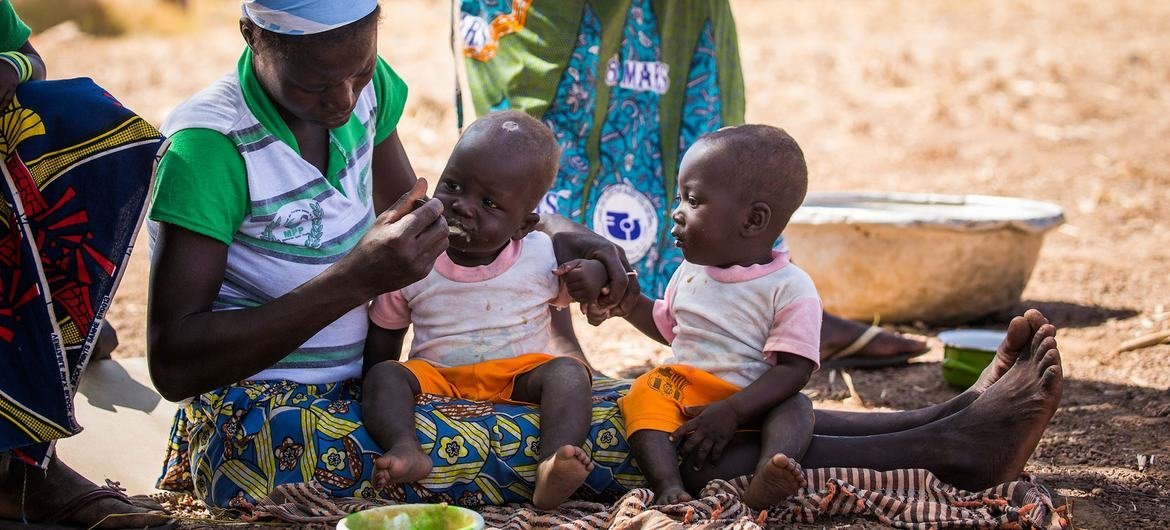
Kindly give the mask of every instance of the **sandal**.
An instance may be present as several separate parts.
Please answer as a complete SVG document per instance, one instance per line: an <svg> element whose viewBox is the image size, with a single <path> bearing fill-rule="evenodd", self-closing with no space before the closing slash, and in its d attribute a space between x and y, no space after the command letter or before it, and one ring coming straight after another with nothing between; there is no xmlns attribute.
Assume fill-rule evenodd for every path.
<svg viewBox="0 0 1170 530"><path fill-rule="evenodd" d="M866 330L847 346L829 354L822 355L822 368L875 368L897 366L906 364L910 359L926 353L930 351L929 346L919 351L895 355L875 356L863 356L857 355L862 351L880 335L886 331L879 326L871 325Z"/></svg>
<svg viewBox="0 0 1170 530"><path fill-rule="evenodd" d="M7 523L14 523L23 528L41 530L54 530L63 529L90 528L103 522L99 521L91 525L64 522L78 512L96 501L109 498L116 499L127 504L152 510L152 512L136 513L132 515L166 515L152 506L162 507L157 502L147 496L137 496L131 497L126 495L118 482L107 479L105 486L98 487L80 495L67 502L50 515L44 518L42 522L0 521L0 524ZM143 528L150 530L170 530L176 527L173 519L162 524Z"/></svg>

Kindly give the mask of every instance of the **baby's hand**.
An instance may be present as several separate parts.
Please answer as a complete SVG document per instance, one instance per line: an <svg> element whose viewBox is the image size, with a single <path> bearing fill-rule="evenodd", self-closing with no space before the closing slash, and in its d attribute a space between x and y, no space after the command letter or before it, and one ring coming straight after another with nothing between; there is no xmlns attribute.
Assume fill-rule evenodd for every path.
<svg viewBox="0 0 1170 530"><path fill-rule="evenodd" d="M565 263L557 267L553 272L564 284L573 300L585 304L595 304L602 293L608 278L604 265L600 261L589 259L577 259Z"/></svg>
<svg viewBox="0 0 1170 530"><path fill-rule="evenodd" d="M676 444L681 443L679 454L692 465L696 471L708 464L717 465L724 450L733 437L739 424L738 416L735 409L724 399L701 407L688 407L685 412L693 417L669 435L669 439Z"/></svg>
<svg viewBox="0 0 1170 530"><path fill-rule="evenodd" d="M599 304L583 304L581 304L581 311L586 317L589 323L594 326L597 326L612 316L609 310L604 308Z"/></svg>

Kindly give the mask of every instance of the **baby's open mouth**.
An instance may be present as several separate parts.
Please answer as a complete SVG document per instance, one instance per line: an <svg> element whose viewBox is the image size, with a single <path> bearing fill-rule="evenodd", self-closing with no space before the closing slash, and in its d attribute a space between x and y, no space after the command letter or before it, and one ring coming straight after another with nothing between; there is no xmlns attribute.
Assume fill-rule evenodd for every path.
<svg viewBox="0 0 1170 530"><path fill-rule="evenodd" d="M448 230L449 236L457 237L465 241L465 242L470 241L471 237L469 232L461 226L454 224L448 223Z"/></svg>

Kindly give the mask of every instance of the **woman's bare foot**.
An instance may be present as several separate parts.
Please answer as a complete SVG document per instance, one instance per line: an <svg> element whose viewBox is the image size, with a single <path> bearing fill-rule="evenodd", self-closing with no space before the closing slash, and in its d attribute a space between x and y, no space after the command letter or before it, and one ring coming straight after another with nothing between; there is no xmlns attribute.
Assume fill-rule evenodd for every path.
<svg viewBox="0 0 1170 530"><path fill-rule="evenodd" d="M570 445L566 445L559 448L556 453L538 464L533 498L533 502L536 507L543 509L555 509L571 496L584 482L588 475L593 469L594 465L592 461L581 447Z"/></svg>
<svg viewBox="0 0 1170 530"><path fill-rule="evenodd" d="M681 483L676 485L666 487L659 490L655 490L654 505L670 505L693 501L693 497L687 493Z"/></svg>
<svg viewBox="0 0 1170 530"><path fill-rule="evenodd" d="M25 519L32 523L49 522L73 501L100 487L84 478L54 456L47 469L43 471L13 460L5 469L0 469L0 519L18 521ZM171 521L168 516L136 506L116 497L94 497L91 501L83 503L70 513L65 513L58 523L100 529L125 528L141 528L164 525Z"/></svg>
<svg viewBox="0 0 1170 530"><path fill-rule="evenodd" d="M981 393L1002 377L1014 364L1021 353L1030 348L1035 348L1039 341L1048 336L1055 336L1055 327L1049 325L1048 319L1039 311L1035 309L1029 309L1021 316L1014 317L1009 324L1006 337L999 347L993 360L983 371L975 384L970 387L969 391ZM1049 333L1041 333L1041 329L1047 324Z"/></svg>
<svg viewBox="0 0 1170 530"><path fill-rule="evenodd" d="M376 488L384 488L392 484L416 482L426 477L431 471L433 467L431 459L423 452L416 442L415 444L389 448L382 456L375 459L374 483Z"/></svg>
<svg viewBox="0 0 1170 530"><path fill-rule="evenodd" d="M997 378L991 378L985 389L969 406L955 414L925 427L920 431L946 451L953 451L954 458L952 464L939 469L939 477L963 488L977 490L1018 478L1037 445L1060 402L1064 383L1060 355L1055 337L1055 327L1045 322L1037 327L1028 346L1021 349L1013 364ZM1029 327L1046 321L1038 311L1027 317Z"/></svg>
<svg viewBox="0 0 1170 530"><path fill-rule="evenodd" d="M798 492L806 483L805 477L798 464L783 454L775 454L758 469L749 483L744 494L744 502L750 507L757 510L762 510L781 502L788 497Z"/></svg>
<svg viewBox="0 0 1170 530"><path fill-rule="evenodd" d="M822 358L832 355L846 348L856 341L869 329L868 325L837 317L826 312L823 316L820 347ZM912 339L895 333L883 332L873 338L852 356L871 358L911 356L929 351L929 347L924 341Z"/></svg>

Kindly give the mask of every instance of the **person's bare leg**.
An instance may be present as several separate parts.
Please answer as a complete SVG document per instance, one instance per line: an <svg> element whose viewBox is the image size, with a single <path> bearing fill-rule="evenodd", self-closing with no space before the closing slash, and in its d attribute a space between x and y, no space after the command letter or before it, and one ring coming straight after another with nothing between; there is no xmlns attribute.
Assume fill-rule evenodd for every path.
<svg viewBox="0 0 1170 530"><path fill-rule="evenodd" d="M1063 377L1054 328L1046 324L1037 329L1030 346L1021 351L1014 364L984 390L970 405L943 419L903 431L863 436L837 436L815 435L801 463L807 468L854 467L882 470L905 468L925 468L951 484L970 490L980 490L1018 477L1059 404L1063 386ZM742 476L752 472L760 446L760 437L737 436L733 446L726 450L717 468L706 467L699 473L682 468L684 482L689 490L700 488L711 478Z"/></svg>
<svg viewBox="0 0 1170 530"><path fill-rule="evenodd" d="M1009 370L1021 352L1029 348L1039 333L1041 341L1046 334L1040 333L1040 329L1050 322L1038 311L1030 308L1024 315L1013 318L1009 324L1005 340L999 347L993 360L984 370L973 386L946 402L913 410L893 412L858 412L822 410L816 412L815 434L839 436L861 436L896 432L913 428L939 420L957 412L970 405L982 393Z"/></svg>
<svg viewBox="0 0 1170 530"><path fill-rule="evenodd" d="M758 464L744 494L744 502L753 509L765 509L796 493L806 483L798 462L803 458L812 438L814 417L812 403L805 395L798 393L772 410L764 420L761 433L762 448Z"/></svg>
<svg viewBox="0 0 1170 530"><path fill-rule="evenodd" d="M41 470L5 456L0 456L0 519L20 521L27 520L31 523L43 522L58 512L67 502L99 487L70 468L54 456L47 469ZM81 507L61 523L102 529L113 528L139 528L162 525L169 521L169 517L125 502L116 498L108 497L97 499Z"/></svg>
<svg viewBox="0 0 1170 530"><path fill-rule="evenodd" d="M106 320L100 330L88 362L110 359L112 354L119 344L119 340L115 328Z"/></svg>
<svg viewBox="0 0 1170 530"><path fill-rule="evenodd" d="M539 403L541 424L540 449L533 503L540 509L554 509L565 501L580 487L595 466L582 447L588 432L591 413L591 379L588 369L576 360L566 357L557 357L518 377L514 389L512 399L523 402Z"/></svg>
<svg viewBox="0 0 1170 530"><path fill-rule="evenodd" d="M422 450L416 435L415 424L415 406L420 387L417 379L407 368L394 361L384 361L373 366L366 375L363 382L362 419L372 438L384 448L384 453L375 459L374 483L376 487L383 488L390 484L414 482L426 477L432 471L432 460Z"/></svg>
<svg viewBox="0 0 1170 530"><path fill-rule="evenodd" d="M841 318L824 311L821 335L821 351L822 357L839 351L852 343L868 329L868 325ZM928 347L925 342L913 339L894 333L882 332L855 355L866 357L884 357L925 352Z"/></svg>
<svg viewBox="0 0 1170 530"><path fill-rule="evenodd" d="M1063 386L1063 375L1053 327L1045 324L1038 331L1030 347L1023 350L1013 365L966 408L941 420L912 429L889 434L854 437L815 437L803 463L810 467L866 467L880 470L913 467L927 468L943 480L965 489L978 490L1018 477L1036 446L1059 404Z"/></svg>
<svg viewBox="0 0 1170 530"><path fill-rule="evenodd" d="M629 437L630 446L639 468L649 483L654 495L654 504L661 505L681 503L693 500L692 496L685 489L679 469L677 446L669 440L669 433L655 430L639 430Z"/></svg>

